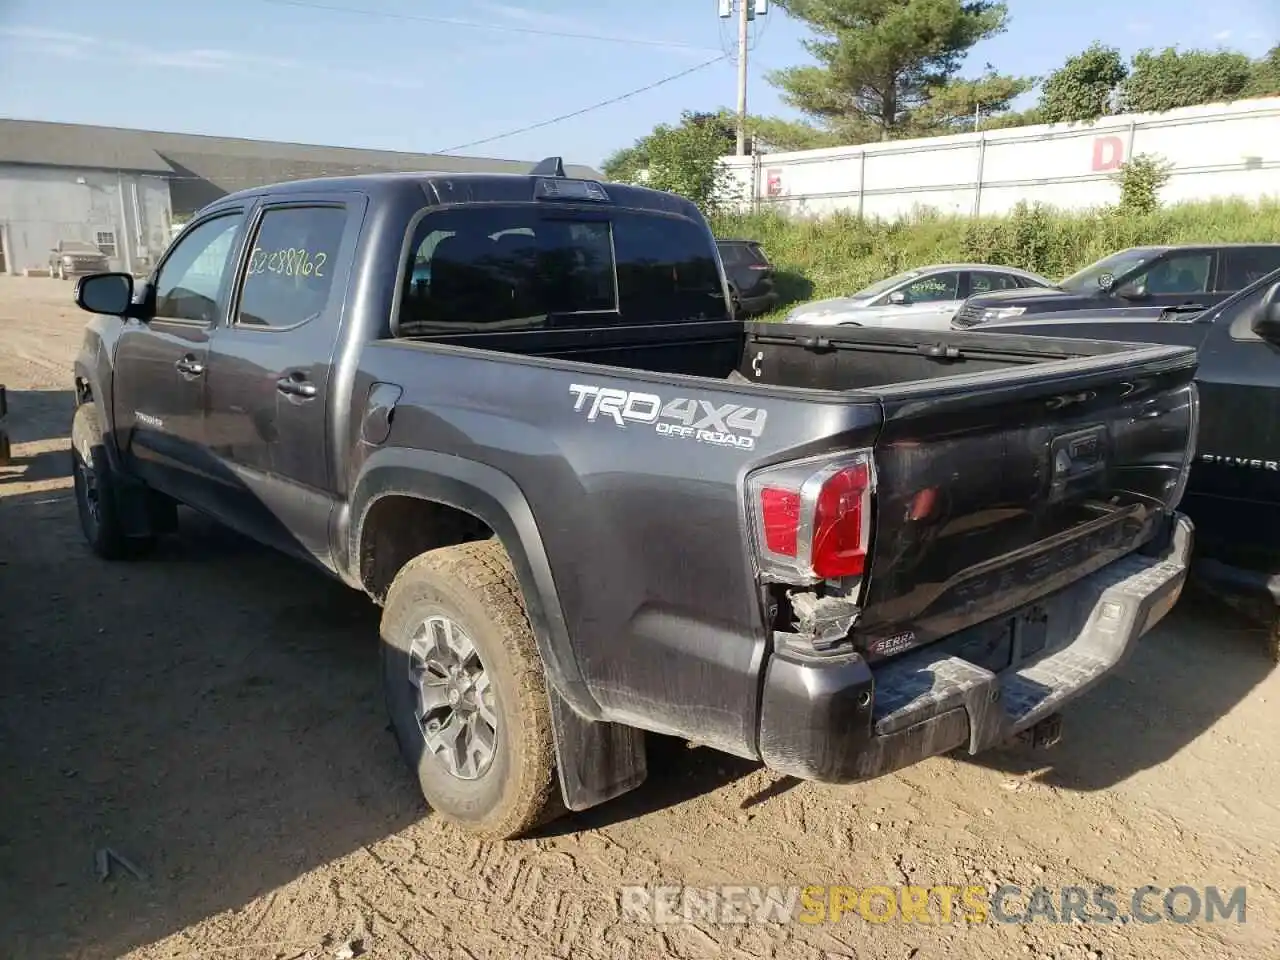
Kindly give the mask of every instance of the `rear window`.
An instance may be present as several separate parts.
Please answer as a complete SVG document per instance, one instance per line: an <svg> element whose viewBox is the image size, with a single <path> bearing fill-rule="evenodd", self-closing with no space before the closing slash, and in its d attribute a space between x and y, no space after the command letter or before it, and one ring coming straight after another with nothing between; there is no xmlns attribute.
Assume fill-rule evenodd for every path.
<svg viewBox="0 0 1280 960"><path fill-rule="evenodd" d="M417 229L407 265L398 326L399 336L409 336L666 323L727 318L727 309L710 239L699 225L683 218L629 211L578 210L529 205L469 207L427 214Z"/></svg>

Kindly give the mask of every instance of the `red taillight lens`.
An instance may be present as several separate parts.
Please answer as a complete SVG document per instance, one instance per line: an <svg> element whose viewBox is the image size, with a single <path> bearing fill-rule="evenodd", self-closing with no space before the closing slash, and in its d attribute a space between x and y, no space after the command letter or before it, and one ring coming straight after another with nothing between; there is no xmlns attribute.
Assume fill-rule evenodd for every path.
<svg viewBox="0 0 1280 960"><path fill-rule="evenodd" d="M857 463L828 477L817 495L810 561L814 573L823 580L860 575L864 572L869 528L864 512L870 489L870 473L866 463Z"/></svg>
<svg viewBox="0 0 1280 960"><path fill-rule="evenodd" d="M765 487L760 490L760 505L765 548L771 553L788 557L795 557L797 553L801 498L799 492L771 487Z"/></svg>
<svg viewBox="0 0 1280 960"><path fill-rule="evenodd" d="M765 468L748 478L747 492L751 508L758 568L764 574L785 582L800 583L859 576L866 574L875 476L870 450Z"/></svg>

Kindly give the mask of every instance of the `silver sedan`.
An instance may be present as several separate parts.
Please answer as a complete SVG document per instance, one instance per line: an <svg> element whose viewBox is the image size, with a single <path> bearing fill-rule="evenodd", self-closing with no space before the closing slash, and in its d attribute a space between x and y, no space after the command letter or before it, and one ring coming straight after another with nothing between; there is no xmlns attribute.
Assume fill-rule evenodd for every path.
<svg viewBox="0 0 1280 960"><path fill-rule="evenodd" d="M789 312L786 322L819 325L852 325L941 330L950 328L952 318L968 296L1012 289L1054 286L1050 280L1021 269L997 265L967 264L940 264L908 270L878 282L847 296L815 301L799 305Z"/></svg>

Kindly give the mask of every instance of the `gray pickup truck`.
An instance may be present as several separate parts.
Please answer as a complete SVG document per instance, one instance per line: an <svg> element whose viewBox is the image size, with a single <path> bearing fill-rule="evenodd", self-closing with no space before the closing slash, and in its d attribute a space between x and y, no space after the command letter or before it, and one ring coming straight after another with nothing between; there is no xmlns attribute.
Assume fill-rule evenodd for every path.
<svg viewBox="0 0 1280 960"><path fill-rule="evenodd" d="M433 809L483 837L515 837L566 808L579 811L635 788L646 778L645 730L686 738L808 780L860 781L961 746L975 753L1018 736L1053 740L1061 706L1118 667L1137 639L1173 606L1183 585L1193 528L1178 512L1197 426L1196 353L1186 348L963 334L736 323L712 232L690 202L649 189L569 179L554 160L526 175L383 175L300 182L245 191L217 201L191 221L144 284L118 273L80 279L75 300L93 314L74 366L73 476L85 538L102 558L133 558L176 524L178 502L326 571L382 604L381 675L394 734Z"/></svg>

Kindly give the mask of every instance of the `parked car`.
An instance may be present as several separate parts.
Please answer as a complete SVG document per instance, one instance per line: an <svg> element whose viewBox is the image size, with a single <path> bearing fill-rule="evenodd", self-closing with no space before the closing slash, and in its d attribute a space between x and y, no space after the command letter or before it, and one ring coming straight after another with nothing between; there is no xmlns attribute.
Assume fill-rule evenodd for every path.
<svg viewBox="0 0 1280 960"><path fill-rule="evenodd" d="M712 234L693 203L665 192L565 178L560 162L543 162L531 175L373 175L263 186L222 198L196 216L145 283L116 272L80 279L75 301L93 314L74 364L73 475L81 527L92 550L110 560L136 555L174 526L179 501L323 570L381 603L381 683L397 741L433 810L483 836L514 837L564 807L578 811L629 791L646 778L645 730L685 737L808 780L862 780L962 745L976 753L1020 734L1052 740L1061 706L1109 674L1179 597L1193 528L1175 511L1191 456L1196 406L1193 349L952 334L953 351L911 331L851 330L816 344L811 328L734 320Z"/></svg>
<svg viewBox="0 0 1280 960"><path fill-rule="evenodd" d="M1029 290L995 291L970 297L956 315L954 327L968 328L989 322L1048 314L1080 313L1093 320L1106 316L1122 319L1155 319L1168 312L1196 312L1209 308L1280 266L1280 244L1218 244L1212 245L1158 246L1126 249L1098 261L1055 285Z"/></svg>
<svg viewBox="0 0 1280 960"><path fill-rule="evenodd" d="M894 327L917 329L949 329L953 316L968 296L1001 290L1020 291L1049 284L1045 278L1016 268L983 264L939 264L905 271L875 283L849 296L826 299L799 305L788 314L787 322L826 325L848 325Z"/></svg>
<svg viewBox="0 0 1280 960"><path fill-rule="evenodd" d="M745 317L766 313L776 307L779 301L774 267L758 242L747 240L721 239L716 242L730 287L730 295L735 314Z"/></svg>
<svg viewBox="0 0 1280 960"><path fill-rule="evenodd" d="M1155 317L1055 313L984 323L975 332L1157 343L1193 347L1199 350L1198 382L1201 404L1196 455L1182 506L1197 527L1197 557L1193 571L1197 578L1268 626L1271 655L1280 663L1280 446L1276 445L1280 416L1280 273L1278 269L1253 282L1216 306L1198 313L1169 313Z"/></svg>
<svg viewBox="0 0 1280 960"><path fill-rule="evenodd" d="M50 275L57 279L67 279L73 276L92 274L109 270L109 260L98 247L88 242L73 240L62 240L50 251L49 264Z"/></svg>

